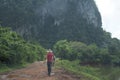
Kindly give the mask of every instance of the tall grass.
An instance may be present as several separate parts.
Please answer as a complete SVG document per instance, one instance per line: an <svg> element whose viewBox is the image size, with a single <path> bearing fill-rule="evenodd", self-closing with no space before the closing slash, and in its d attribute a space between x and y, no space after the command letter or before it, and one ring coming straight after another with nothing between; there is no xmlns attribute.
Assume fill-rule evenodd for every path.
<svg viewBox="0 0 120 80"><path fill-rule="evenodd" d="M79 61L74 61L60 60L62 61L58 60L56 64L57 67L59 67L63 68L71 73L75 74L81 77L81 79L79 80L119 80L120 74L120 68L118 67L107 67L103 66L99 67L85 66L81 66L79 63Z"/></svg>

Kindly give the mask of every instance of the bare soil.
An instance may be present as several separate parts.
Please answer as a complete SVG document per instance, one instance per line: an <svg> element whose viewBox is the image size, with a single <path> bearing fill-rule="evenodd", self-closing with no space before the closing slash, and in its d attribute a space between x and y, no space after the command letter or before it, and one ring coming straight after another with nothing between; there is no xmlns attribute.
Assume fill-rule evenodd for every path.
<svg viewBox="0 0 120 80"><path fill-rule="evenodd" d="M55 69L53 66L52 71L52 73L50 77L47 75L47 67L45 62L41 61L40 62L36 62L32 64L25 68L13 71L6 73L1 74L0 76L0 80L80 80L80 76L78 76L71 74L68 72L62 69Z"/></svg>

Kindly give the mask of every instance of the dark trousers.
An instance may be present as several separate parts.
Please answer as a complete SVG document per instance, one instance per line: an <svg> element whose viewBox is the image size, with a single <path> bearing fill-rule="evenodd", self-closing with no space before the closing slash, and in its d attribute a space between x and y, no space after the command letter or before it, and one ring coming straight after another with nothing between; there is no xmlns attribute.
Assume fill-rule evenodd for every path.
<svg viewBox="0 0 120 80"><path fill-rule="evenodd" d="M49 77L51 73L52 62L47 62L48 73Z"/></svg>

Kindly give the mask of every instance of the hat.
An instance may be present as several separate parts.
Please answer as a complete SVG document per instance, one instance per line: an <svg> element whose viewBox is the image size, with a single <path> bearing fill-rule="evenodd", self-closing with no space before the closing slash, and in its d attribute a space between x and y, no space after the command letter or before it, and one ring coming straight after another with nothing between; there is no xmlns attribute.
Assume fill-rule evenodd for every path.
<svg viewBox="0 0 120 80"><path fill-rule="evenodd" d="M50 49L49 49L45 52L54 52Z"/></svg>
<svg viewBox="0 0 120 80"><path fill-rule="evenodd" d="M49 48L49 52L52 52L51 48L50 50Z"/></svg>

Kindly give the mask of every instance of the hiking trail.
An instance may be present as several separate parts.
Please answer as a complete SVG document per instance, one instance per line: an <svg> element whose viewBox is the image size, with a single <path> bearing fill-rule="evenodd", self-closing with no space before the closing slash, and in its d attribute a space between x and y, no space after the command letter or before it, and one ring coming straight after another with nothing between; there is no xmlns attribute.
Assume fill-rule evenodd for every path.
<svg viewBox="0 0 120 80"><path fill-rule="evenodd" d="M0 74L0 80L80 80L80 77L79 77L75 75L71 74L68 72L62 69L57 69L53 68L52 71L52 75L49 77L47 74L47 66L45 62L43 61L39 61L41 62L36 62L31 64L25 68L20 69L6 73Z"/></svg>

